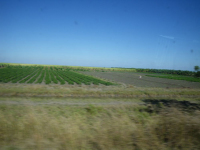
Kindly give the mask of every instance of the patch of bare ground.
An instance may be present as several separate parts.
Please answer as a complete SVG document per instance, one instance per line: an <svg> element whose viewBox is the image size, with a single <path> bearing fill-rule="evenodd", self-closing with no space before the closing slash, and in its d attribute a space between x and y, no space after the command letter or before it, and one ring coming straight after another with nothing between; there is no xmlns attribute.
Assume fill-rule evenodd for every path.
<svg viewBox="0 0 200 150"><path fill-rule="evenodd" d="M160 78L147 77L145 73L141 73L125 72L91 72L93 71L88 72L84 71L85 72L79 72L81 73L105 79L116 82L121 83L132 85L135 87L144 87L163 88L200 88L200 83L196 82L192 82L180 80L176 80Z"/></svg>

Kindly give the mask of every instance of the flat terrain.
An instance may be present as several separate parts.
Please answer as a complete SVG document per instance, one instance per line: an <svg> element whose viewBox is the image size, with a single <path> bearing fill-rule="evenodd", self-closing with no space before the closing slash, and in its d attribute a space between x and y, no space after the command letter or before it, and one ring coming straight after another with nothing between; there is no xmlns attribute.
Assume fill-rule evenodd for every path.
<svg viewBox="0 0 200 150"><path fill-rule="evenodd" d="M86 71L78 71L81 73L102 79L101 82L96 83L97 79L90 82L91 77L81 78L74 79L75 74L72 75L74 82L69 81L66 76L67 72L62 72L62 69L56 70L50 70L46 69L40 71L30 78L23 82L20 75L16 82L12 82L14 78L12 78L11 73L7 73L4 77L10 76L7 83L1 82L0 85L0 150L22 149L39 150L49 149L54 150L61 149L65 150L70 149L76 150L83 149L93 150L122 149L183 149L200 149L199 139L200 135L200 83L160 78L147 77L145 73L117 72ZM108 81L115 84L102 84ZM61 79L65 79L65 84L63 84ZM40 83L36 81L42 77ZM72 74L77 70L71 70ZM15 78L16 72L12 72ZM42 75L41 71L46 73ZM59 79L57 83L55 79Z"/></svg>
<svg viewBox="0 0 200 150"><path fill-rule="evenodd" d="M0 105L4 104L9 105L23 105L27 106L30 105L37 106L35 105L46 106L50 105L61 106L86 106L90 105L101 106L105 106L128 105L142 105L146 104L141 100L143 99L135 98L136 99L128 98L87 98L67 98L49 97L0 97ZM193 102L197 103L197 101L195 101Z"/></svg>
<svg viewBox="0 0 200 150"><path fill-rule="evenodd" d="M91 72L80 72L87 75L91 75L97 77L102 78L119 83L123 84L132 85L135 87L145 87L164 88L200 88L200 83L196 82L192 82L181 80L166 79L162 78L150 77L144 76L149 74L147 73L140 73L122 72L95 72L89 71ZM140 77L141 75L141 79Z"/></svg>

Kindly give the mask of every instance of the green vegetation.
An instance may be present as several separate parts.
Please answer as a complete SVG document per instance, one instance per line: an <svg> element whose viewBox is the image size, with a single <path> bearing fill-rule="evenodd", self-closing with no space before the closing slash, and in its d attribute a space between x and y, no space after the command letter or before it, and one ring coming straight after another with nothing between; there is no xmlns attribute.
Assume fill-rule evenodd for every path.
<svg viewBox="0 0 200 150"><path fill-rule="evenodd" d="M177 75L192 76L194 76L195 73L191 71L186 71L178 70L174 70L160 69L136 69L137 72L154 73L166 74Z"/></svg>
<svg viewBox="0 0 200 150"><path fill-rule="evenodd" d="M182 76L168 75L147 75L145 76L152 77L165 78L169 79L180 80L184 80L192 82L200 82L200 78L198 78L187 76Z"/></svg>
<svg viewBox="0 0 200 150"><path fill-rule="evenodd" d="M26 104L26 106L22 105L10 105L0 104L0 141L1 149L28 149L30 150L35 149L39 150L48 149L71 149L76 150L85 149L89 150L100 149L130 149L134 150L143 149L152 149L156 150L165 149L200 149L200 115L198 111L195 111L191 113L186 113L172 108L164 109L166 108L161 109L159 113L149 113L149 106L124 105L108 106L98 106L90 105L78 107L72 107L64 105L32 105Z"/></svg>
<svg viewBox="0 0 200 150"><path fill-rule="evenodd" d="M194 69L196 72L194 76L196 77L200 77L200 70L199 72L200 67L198 66L194 66Z"/></svg>
<svg viewBox="0 0 200 150"><path fill-rule="evenodd" d="M195 75L195 77L198 77L199 79L200 75L200 71L197 71Z"/></svg>
<svg viewBox="0 0 200 150"><path fill-rule="evenodd" d="M67 67L55 67L35 66L24 66L18 65L20 66L14 65L3 65L3 68L0 69L0 82L6 83L10 82L15 83L30 83L28 84L35 83L40 83L44 82L46 84L53 84L51 83L58 84L58 83L63 84L67 83L69 84L73 84L75 83L79 85L83 83L84 84L88 85L93 84L97 85L101 84L106 85L113 85L113 83L99 79L89 76L74 72L73 69L71 69Z"/></svg>
<svg viewBox="0 0 200 150"><path fill-rule="evenodd" d="M197 71L199 71L200 67L199 69L199 66L194 66L194 70Z"/></svg>

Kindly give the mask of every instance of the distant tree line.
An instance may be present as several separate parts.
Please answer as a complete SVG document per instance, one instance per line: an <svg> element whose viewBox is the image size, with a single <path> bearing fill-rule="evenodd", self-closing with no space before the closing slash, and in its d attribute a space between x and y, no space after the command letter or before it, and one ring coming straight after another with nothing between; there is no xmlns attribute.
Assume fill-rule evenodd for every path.
<svg viewBox="0 0 200 150"><path fill-rule="evenodd" d="M142 72L151 73L160 73L165 74L180 75L189 76L200 77L200 67L198 66L194 66L195 73L194 71L190 71L176 70L160 69L143 69L139 68L135 70L138 72Z"/></svg>
<svg viewBox="0 0 200 150"><path fill-rule="evenodd" d="M0 68L10 66L8 64L0 63Z"/></svg>
<svg viewBox="0 0 200 150"><path fill-rule="evenodd" d="M200 68L199 66L194 66L194 70L196 71L195 76L196 77L200 77L200 70L199 72Z"/></svg>
<svg viewBox="0 0 200 150"><path fill-rule="evenodd" d="M179 70L175 70L161 69L136 69L137 72L141 72L154 73L170 74L177 75L192 76L196 75L195 74L195 72L191 71L185 71Z"/></svg>

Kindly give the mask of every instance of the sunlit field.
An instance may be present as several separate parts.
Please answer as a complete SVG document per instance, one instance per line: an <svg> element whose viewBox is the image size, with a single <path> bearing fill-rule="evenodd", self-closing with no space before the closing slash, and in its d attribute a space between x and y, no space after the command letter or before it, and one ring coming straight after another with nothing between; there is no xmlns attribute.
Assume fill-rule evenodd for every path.
<svg viewBox="0 0 200 150"><path fill-rule="evenodd" d="M141 149L152 149L156 150L165 149L200 149L200 92L199 83L186 81L146 77L144 73L138 72L136 68L131 71L121 70L109 70L109 68L82 68L59 66L16 65L10 64L7 66L3 66L0 70L1 81L0 86L0 149L5 150L37 149L42 150L46 149L59 150L70 149L101 150Z"/></svg>

